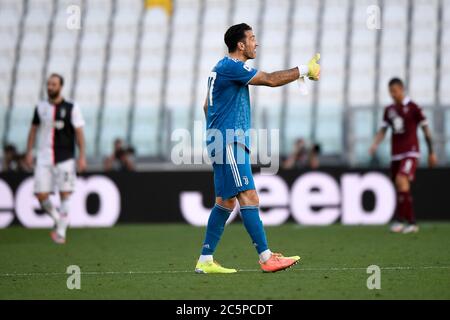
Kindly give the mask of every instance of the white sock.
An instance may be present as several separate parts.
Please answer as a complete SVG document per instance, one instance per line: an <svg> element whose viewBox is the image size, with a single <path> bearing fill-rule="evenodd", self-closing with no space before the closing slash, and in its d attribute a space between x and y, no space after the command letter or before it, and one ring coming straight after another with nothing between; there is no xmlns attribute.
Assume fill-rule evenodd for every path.
<svg viewBox="0 0 450 320"><path fill-rule="evenodd" d="M52 217L56 224L60 217L57 211L50 201L50 199L47 199L43 201L42 200L41 205L42 209Z"/></svg>
<svg viewBox="0 0 450 320"><path fill-rule="evenodd" d="M269 250L271 249L268 249L264 251L259 254L260 261L264 263L265 262L269 260L272 254L273 253Z"/></svg>
<svg viewBox="0 0 450 320"><path fill-rule="evenodd" d="M199 262L203 263L205 262L209 262L213 261L213 255L200 255L199 260Z"/></svg>
<svg viewBox="0 0 450 320"><path fill-rule="evenodd" d="M64 238L66 237L66 231L68 226L68 222L67 219L60 219L56 224L56 231L58 235Z"/></svg>
<svg viewBox="0 0 450 320"><path fill-rule="evenodd" d="M60 213L62 216L66 216L68 215L69 205L69 198L65 198L67 199L61 199L60 212Z"/></svg>

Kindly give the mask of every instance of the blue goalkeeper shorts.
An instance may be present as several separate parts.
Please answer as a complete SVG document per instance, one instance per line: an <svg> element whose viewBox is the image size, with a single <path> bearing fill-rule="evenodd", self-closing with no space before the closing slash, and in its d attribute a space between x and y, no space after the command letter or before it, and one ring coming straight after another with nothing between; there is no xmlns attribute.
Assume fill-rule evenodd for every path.
<svg viewBox="0 0 450 320"><path fill-rule="evenodd" d="M222 163L213 163L215 193L216 197L220 197L223 199L229 199L234 197L239 193L248 190L256 189L255 187L251 169L250 154L247 148L241 144L237 143L227 144L222 156Z"/></svg>

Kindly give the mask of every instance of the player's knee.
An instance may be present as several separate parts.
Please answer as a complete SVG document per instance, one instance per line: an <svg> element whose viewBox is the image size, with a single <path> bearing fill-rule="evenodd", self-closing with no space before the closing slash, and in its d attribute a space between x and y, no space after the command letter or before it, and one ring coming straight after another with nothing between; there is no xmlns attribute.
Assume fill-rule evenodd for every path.
<svg viewBox="0 0 450 320"><path fill-rule="evenodd" d="M256 190L247 190L239 194L238 198L241 206L246 205L259 206L259 198L257 193Z"/></svg>
<svg viewBox="0 0 450 320"><path fill-rule="evenodd" d="M226 208L230 210L232 210L235 208L236 204L236 198L226 199L225 200L219 197L216 198L216 203L221 206Z"/></svg>
<svg viewBox="0 0 450 320"><path fill-rule="evenodd" d="M49 194L47 193L40 193L36 194L36 197L40 203L48 199L49 198Z"/></svg>
<svg viewBox="0 0 450 320"><path fill-rule="evenodd" d="M64 199L65 200L69 198L71 194L71 192L61 192L60 195L61 199Z"/></svg>
<svg viewBox="0 0 450 320"><path fill-rule="evenodd" d="M398 192L405 192L409 191L409 181L407 176L403 174L398 174L395 179L395 184Z"/></svg>

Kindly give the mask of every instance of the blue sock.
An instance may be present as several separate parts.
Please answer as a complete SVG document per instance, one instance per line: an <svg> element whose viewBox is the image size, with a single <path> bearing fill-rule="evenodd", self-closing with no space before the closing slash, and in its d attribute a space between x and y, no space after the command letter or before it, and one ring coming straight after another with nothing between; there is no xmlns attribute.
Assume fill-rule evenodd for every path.
<svg viewBox="0 0 450 320"><path fill-rule="evenodd" d="M220 240L223 233L226 222L230 215L232 211L222 206L215 204L215 205L211 212L208 222L205 239L202 250L201 255L212 255L214 252L218 243Z"/></svg>
<svg viewBox="0 0 450 320"><path fill-rule="evenodd" d="M242 218L246 229L249 234L258 253L259 254L264 251L268 249L268 246L266 237L262 222L259 216L259 208L256 206L242 206L240 209Z"/></svg>

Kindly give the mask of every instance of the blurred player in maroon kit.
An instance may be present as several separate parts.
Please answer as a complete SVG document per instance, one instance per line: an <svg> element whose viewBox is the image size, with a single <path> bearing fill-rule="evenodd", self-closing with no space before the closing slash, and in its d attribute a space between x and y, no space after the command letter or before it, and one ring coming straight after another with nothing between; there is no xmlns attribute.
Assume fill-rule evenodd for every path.
<svg viewBox="0 0 450 320"><path fill-rule="evenodd" d="M391 231L399 233L405 233L418 232L419 228L416 224L411 193L410 192L410 184L414 181L415 173L420 155L417 133L417 127L420 126L424 133L428 149L428 163L429 167L435 166L437 162L436 156L433 150L431 133L425 116L419 106L413 102L406 96L403 82L397 78L392 78L389 83L389 91L394 103L385 108L382 125L375 137L374 141L369 151L370 155L374 155L378 146L384 138L388 127L392 128L392 143L391 174L396 186L397 194L396 221L391 227Z"/></svg>

